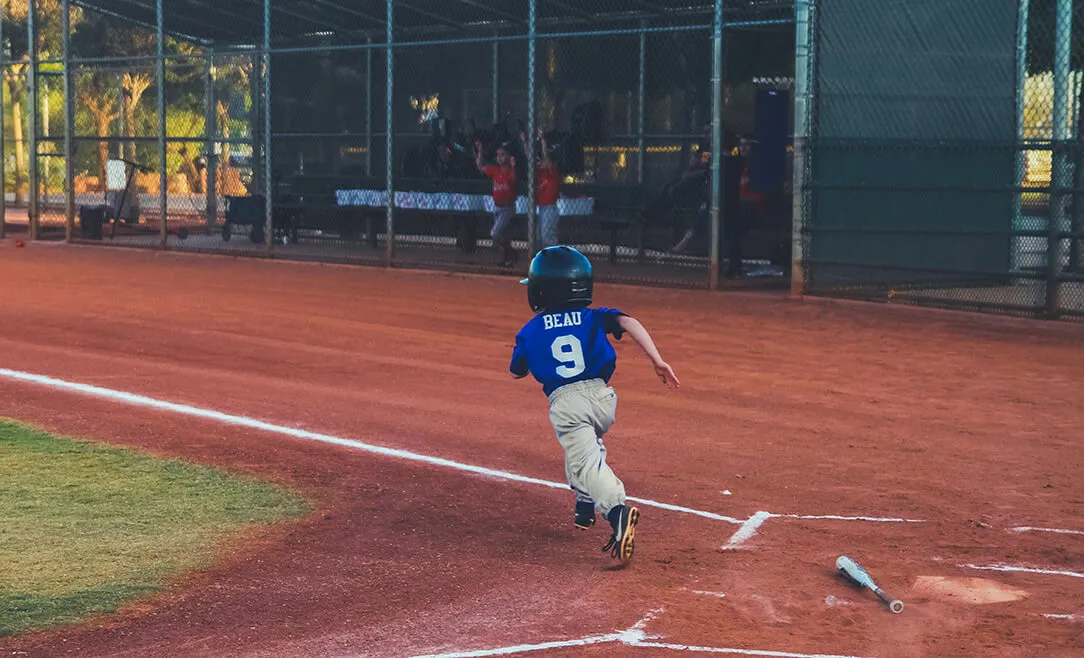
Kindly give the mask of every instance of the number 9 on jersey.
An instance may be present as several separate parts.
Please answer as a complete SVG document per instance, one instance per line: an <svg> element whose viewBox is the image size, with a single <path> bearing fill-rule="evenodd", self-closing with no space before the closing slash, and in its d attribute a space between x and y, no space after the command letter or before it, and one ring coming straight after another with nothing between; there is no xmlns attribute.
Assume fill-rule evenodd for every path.
<svg viewBox="0 0 1084 658"><path fill-rule="evenodd" d="M551 349L553 357L562 364L555 369L556 374L567 379L577 376L585 371L586 367L581 341L574 335L565 335L556 338L552 344Z"/></svg>

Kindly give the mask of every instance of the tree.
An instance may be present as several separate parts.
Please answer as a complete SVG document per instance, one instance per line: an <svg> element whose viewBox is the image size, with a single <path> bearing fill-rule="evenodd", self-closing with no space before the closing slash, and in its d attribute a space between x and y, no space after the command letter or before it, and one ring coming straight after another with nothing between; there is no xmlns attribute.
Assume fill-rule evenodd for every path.
<svg viewBox="0 0 1084 658"><path fill-rule="evenodd" d="M110 17L88 12L84 21L71 35L71 45L73 56L91 55L101 57L148 56L156 53L156 36L154 32L135 25L120 23ZM119 92L122 97L118 118L124 118L124 136L131 138L136 135L137 117L143 95L154 82L154 77L145 63L139 69L133 64L118 76L119 90L106 84L106 77L98 71L91 75L93 92L112 97ZM112 113L116 103L104 100L95 105L98 111L87 107L95 118L99 137L106 137L109 132L101 132L103 127L108 128L112 121L103 123L102 117ZM127 153L122 148L121 157L136 159L136 145L134 141L127 143ZM85 98L87 94L82 90L78 91L79 98ZM107 113L105 105L112 106ZM108 147L104 150L108 158Z"/></svg>
<svg viewBox="0 0 1084 658"><path fill-rule="evenodd" d="M10 64L3 72L4 83L7 87L12 109L12 118L15 154L15 203L25 202L21 190L26 179L27 159L24 131L23 108L27 91L27 73L29 62L28 17L29 13L27 0L3 0L0 6L2 10L4 43L0 45L7 54ZM42 21L38 26L36 45L40 58L49 57L60 53L61 36L59 20ZM37 0L37 16L59 16L60 0Z"/></svg>
<svg viewBox="0 0 1084 658"><path fill-rule="evenodd" d="M139 72L135 73L127 72L122 75L121 84L123 99L123 114L125 122L126 136L130 138L135 137L136 111L146 90L153 84L154 80L152 76L146 73ZM133 140L129 145L129 152L126 156L132 159L136 159L136 145Z"/></svg>
<svg viewBox="0 0 1084 658"><path fill-rule="evenodd" d="M80 85L78 93L79 100L83 107L94 117L97 134L103 136L109 134L111 125L121 114L117 109L116 95L109 93L109 80L100 73L94 73L87 77L84 84ZM98 143L98 176L100 191L105 191L107 187L107 163L109 158L108 143L101 139Z"/></svg>

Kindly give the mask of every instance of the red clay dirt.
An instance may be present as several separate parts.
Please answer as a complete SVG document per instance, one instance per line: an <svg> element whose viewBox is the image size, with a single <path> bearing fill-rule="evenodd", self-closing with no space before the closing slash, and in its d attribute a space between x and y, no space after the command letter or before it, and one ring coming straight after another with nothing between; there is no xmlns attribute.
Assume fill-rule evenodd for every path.
<svg viewBox="0 0 1084 658"><path fill-rule="evenodd" d="M631 495L743 519L761 510L777 514L906 517L920 524L771 517L739 550L722 551L738 525L644 505L634 562L621 570L600 550L608 533L601 525L586 533L573 530L570 491L502 480L80 395L0 378L0 414L61 432L221 467L282 483L314 501L312 516L235 539L212 568L180 576L162 593L80 626L0 640L7 655L402 656L564 641L640 627L654 642L755 651L888 656L1069 656L1084 653L1084 578L974 570L960 565L1007 564L1084 573L1084 535L1012 531L1021 526L1083 531L1084 326L872 305L788 300L778 293L725 294L598 285L595 300L643 319L683 381L682 391L667 391L631 340L618 342L618 422L607 439L609 459ZM34 243L20 250L0 241L0 368L41 374L558 482L564 480L560 451L547 420L545 399L534 381L513 381L506 371L514 334L531 313L517 279L355 268ZM921 576L985 578L1028 594L1018 601L972 606L908 593ZM899 616L833 573L840 554L852 556L907 607ZM537 652L549 656L666 655L665 649L612 643Z"/></svg>

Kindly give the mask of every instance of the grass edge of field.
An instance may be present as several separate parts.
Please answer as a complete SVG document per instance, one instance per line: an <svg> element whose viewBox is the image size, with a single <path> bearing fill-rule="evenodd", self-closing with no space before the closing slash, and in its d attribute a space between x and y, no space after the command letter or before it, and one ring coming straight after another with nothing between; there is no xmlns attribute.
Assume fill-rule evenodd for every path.
<svg viewBox="0 0 1084 658"><path fill-rule="evenodd" d="M54 432L22 420L0 416L0 431L7 428L27 435L27 443L47 441L58 447L70 446L71 453L92 456L101 455L159 469L163 482L169 484L166 469L174 469L182 473L196 473L228 483L249 495L260 491L275 498L281 508L258 521L227 521L202 541L194 541L200 550L175 566L157 571L154 575L100 583L96 586L60 594L26 591L0 586L0 637L8 640L25 635L81 625L167 591L171 584L213 566L262 535L284 526L300 522L313 513L317 503L302 492L284 485L254 476L175 457L159 455L130 447ZM32 456L33 449L23 451Z"/></svg>

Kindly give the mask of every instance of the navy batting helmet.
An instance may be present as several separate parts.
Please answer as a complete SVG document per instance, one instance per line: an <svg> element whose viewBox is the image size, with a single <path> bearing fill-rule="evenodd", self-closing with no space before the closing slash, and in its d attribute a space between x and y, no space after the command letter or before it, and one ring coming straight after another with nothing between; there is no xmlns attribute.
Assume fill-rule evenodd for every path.
<svg viewBox="0 0 1084 658"><path fill-rule="evenodd" d="M546 248L538 252L531 262L527 278L520 282L527 284L529 305L537 313L563 305L576 305L587 306L591 304L593 291L593 268L588 258L575 248L561 245Z"/></svg>

